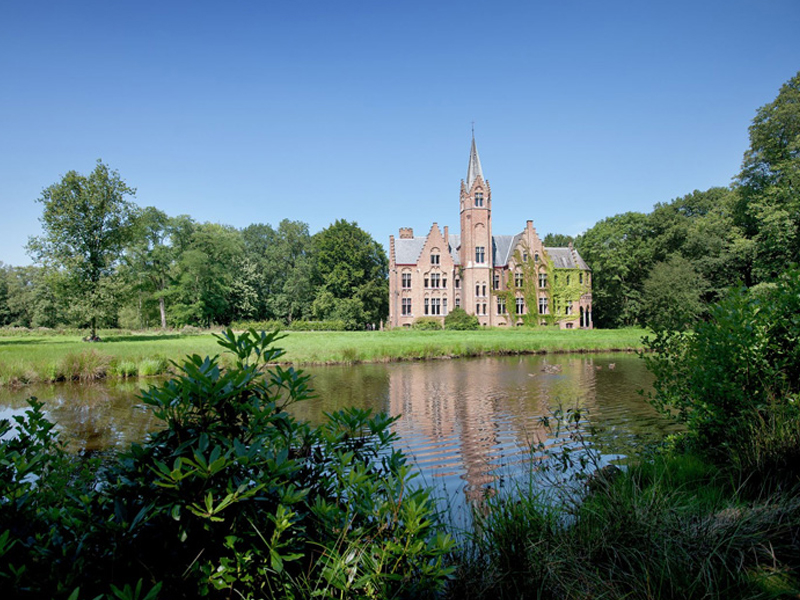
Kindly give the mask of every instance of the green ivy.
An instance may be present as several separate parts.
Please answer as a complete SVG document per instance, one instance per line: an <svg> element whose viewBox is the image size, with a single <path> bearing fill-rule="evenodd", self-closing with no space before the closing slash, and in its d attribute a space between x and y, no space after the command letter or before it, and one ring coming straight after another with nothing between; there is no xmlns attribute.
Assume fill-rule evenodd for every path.
<svg viewBox="0 0 800 600"><path fill-rule="evenodd" d="M587 275L580 269L571 269L555 268L552 260L545 256L541 263L531 259L533 254L526 244L514 251L516 268L508 271L507 290L493 290L494 296L505 300L508 315L507 323L514 326L520 319L525 326L536 327L541 325L552 326L561 321L577 321L579 314L563 315L567 302L579 303L581 297L590 290ZM542 315L538 314L538 303L540 290L539 283L540 265L544 265L544 272L547 277L546 291L548 300L548 314ZM516 309L516 299L520 292L529 310L524 315L518 315ZM515 272L521 271L522 281L520 287L516 283ZM528 261L523 260L523 252L529 257ZM583 283L581 283L581 274L584 274Z"/></svg>

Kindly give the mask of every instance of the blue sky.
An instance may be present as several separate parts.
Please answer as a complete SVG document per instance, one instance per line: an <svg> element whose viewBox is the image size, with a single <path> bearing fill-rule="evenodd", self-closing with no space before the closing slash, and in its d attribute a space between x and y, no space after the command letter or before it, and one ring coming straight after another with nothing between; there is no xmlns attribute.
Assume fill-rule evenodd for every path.
<svg viewBox="0 0 800 600"><path fill-rule="evenodd" d="M14 266L31 263L23 248L29 236L39 234L40 192L70 170L89 174L99 157L138 190L136 204L239 227L288 219L306 221L314 233L340 218L355 221L383 244L404 225L424 234L433 222L457 228L459 183L466 174L472 121L485 174L492 186L494 233L513 234L532 218L538 231L578 234L602 218L626 211L649 211L655 203L732 181L748 144L747 129L758 107L774 99L781 85L800 70L800 3L796 0L549 1L507 2L396 1L190 2L30 2L0 4L0 261Z"/></svg>

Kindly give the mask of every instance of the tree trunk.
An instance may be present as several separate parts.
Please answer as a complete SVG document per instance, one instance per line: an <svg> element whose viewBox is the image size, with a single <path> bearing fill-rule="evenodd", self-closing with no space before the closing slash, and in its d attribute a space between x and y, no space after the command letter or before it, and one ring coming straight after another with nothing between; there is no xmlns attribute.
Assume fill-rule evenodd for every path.
<svg viewBox="0 0 800 600"><path fill-rule="evenodd" d="M161 328L166 330L166 319L165 304L165 300L163 296L159 298L159 305L161 320Z"/></svg>

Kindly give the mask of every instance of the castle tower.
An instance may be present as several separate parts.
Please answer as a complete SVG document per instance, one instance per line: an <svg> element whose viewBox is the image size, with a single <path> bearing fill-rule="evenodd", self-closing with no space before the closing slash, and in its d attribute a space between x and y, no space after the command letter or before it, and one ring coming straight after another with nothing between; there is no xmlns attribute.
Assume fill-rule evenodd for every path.
<svg viewBox="0 0 800 600"><path fill-rule="evenodd" d="M476 315L482 325L492 325L491 290L493 266L493 251L491 221L491 190L488 182L484 178L475 140L473 135L466 180L462 180L460 195L460 216L461 238L460 256L461 268L462 306L468 313Z"/></svg>

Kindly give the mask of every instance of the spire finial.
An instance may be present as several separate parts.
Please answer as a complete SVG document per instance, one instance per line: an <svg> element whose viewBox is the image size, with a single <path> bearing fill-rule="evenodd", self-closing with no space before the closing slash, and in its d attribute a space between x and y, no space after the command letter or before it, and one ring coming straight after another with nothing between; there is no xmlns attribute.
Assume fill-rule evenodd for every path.
<svg viewBox="0 0 800 600"><path fill-rule="evenodd" d="M473 121L472 141L466 183L467 190L471 189L474 182L479 176L483 180L484 178L474 136L474 123Z"/></svg>

